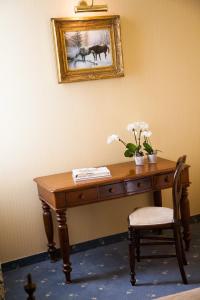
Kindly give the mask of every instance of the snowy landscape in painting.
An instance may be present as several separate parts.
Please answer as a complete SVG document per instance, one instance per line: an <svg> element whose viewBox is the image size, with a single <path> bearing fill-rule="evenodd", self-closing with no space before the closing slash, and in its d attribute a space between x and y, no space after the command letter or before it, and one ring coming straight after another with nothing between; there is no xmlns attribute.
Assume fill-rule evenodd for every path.
<svg viewBox="0 0 200 300"><path fill-rule="evenodd" d="M109 30L105 29L106 30L95 30L81 31L65 32L66 52L68 68L70 70L87 69L101 67L107 67L113 64L111 43L110 34Z"/></svg>

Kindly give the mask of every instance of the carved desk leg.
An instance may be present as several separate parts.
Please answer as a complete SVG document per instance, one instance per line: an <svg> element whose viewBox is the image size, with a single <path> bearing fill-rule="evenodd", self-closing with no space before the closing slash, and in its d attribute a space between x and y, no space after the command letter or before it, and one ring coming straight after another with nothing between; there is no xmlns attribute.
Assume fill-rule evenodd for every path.
<svg viewBox="0 0 200 300"><path fill-rule="evenodd" d="M72 283L70 274L72 270L70 260L69 262L70 250L69 243L68 230L66 222L66 209L58 209L60 210L56 210L58 226L58 230L60 243L61 252L63 260L63 271L65 275L66 279L66 283Z"/></svg>
<svg viewBox="0 0 200 300"><path fill-rule="evenodd" d="M48 251L50 258L52 262L56 261L56 250L55 243L53 240L53 224L51 210L48 204L45 202L41 200L42 202L43 214L43 218L45 230L48 242Z"/></svg>
<svg viewBox="0 0 200 300"><path fill-rule="evenodd" d="M188 251L190 247L191 236L189 220L190 220L190 207L189 203L187 187L184 187L182 191L182 198L180 203L181 217L183 229L183 238L185 242L185 247L186 251Z"/></svg>

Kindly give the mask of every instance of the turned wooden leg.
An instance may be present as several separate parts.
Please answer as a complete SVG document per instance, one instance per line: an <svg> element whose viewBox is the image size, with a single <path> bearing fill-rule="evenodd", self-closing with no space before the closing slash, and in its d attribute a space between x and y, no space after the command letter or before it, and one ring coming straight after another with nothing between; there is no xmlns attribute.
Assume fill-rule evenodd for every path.
<svg viewBox="0 0 200 300"><path fill-rule="evenodd" d="M51 210L48 204L45 202L41 200L42 202L43 214L43 218L45 230L48 242L48 253L50 258L52 262L56 261L56 250L55 243L53 240L53 224Z"/></svg>
<svg viewBox="0 0 200 300"><path fill-rule="evenodd" d="M154 191L153 194L154 206L158 207L162 207L162 195L161 190L157 191Z"/></svg>
<svg viewBox="0 0 200 300"><path fill-rule="evenodd" d="M133 228L130 226L129 225L128 232L129 248L129 255L130 271L131 279L130 281L133 286L134 286L136 282L135 275L135 255L136 243L135 234Z"/></svg>
<svg viewBox="0 0 200 300"><path fill-rule="evenodd" d="M136 239L136 252L137 262L140 262L140 230L136 230L135 233L136 237L135 235Z"/></svg>
<svg viewBox="0 0 200 300"><path fill-rule="evenodd" d="M70 274L72 270L70 260L69 262L70 250L69 241L67 224L66 223L66 209L58 209L60 210L56 210L58 226L58 232L59 236L61 253L63 260L63 271L65 275L66 279L66 283L72 283Z"/></svg>
<svg viewBox="0 0 200 300"><path fill-rule="evenodd" d="M24 289L25 291L28 295L28 296L27 300L35 300L35 299L34 295L33 295L36 289L36 283L35 285L32 281L31 274L28 274L27 277L27 283L28 284L24 285Z"/></svg>
<svg viewBox="0 0 200 300"><path fill-rule="evenodd" d="M190 247L191 237L190 226L189 222L190 218L190 206L188 196L188 192L186 187L184 187L182 191L182 197L180 202L181 218L183 229L183 239L185 243L185 247L186 251L188 251Z"/></svg>

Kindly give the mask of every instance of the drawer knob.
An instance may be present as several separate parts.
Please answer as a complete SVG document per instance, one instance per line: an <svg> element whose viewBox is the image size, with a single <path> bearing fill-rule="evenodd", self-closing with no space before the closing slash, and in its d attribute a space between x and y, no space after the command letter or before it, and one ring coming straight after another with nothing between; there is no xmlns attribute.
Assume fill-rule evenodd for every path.
<svg viewBox="0 0 200 300"><path fill-rule="evenodd" d="M164 179L164 180L167 184L169 181L169 177L167 175Z"/></svg>
<svg viewBox="0 0 200 300"><path fill-rule="evenodd" d="M138 188L141 187L141 182L138 182L137 185Z"/></svg>
<svg viewBox="0 0 200 300"><path fill-rule="evenodd" d="M112 193L113 192L113 188L109 188L108 192L109 190L109 193Z"/></svg>
<svg viewBox="0 0 200 300"><path fill-rule="evenodd" d="M82 192L79 196L79 198L83 200L85 197L83 193Z"/></svg>

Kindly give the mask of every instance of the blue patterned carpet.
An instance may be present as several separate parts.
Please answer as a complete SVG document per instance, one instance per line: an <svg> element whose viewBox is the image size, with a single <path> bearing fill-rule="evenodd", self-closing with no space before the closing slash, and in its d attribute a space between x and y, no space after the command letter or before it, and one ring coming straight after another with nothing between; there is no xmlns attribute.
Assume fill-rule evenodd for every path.
<svg viewBox="0 0 200 300"><path fill-rule="evenodd" d="M10 300L14 299L21 300L28 298L23 289L28 272L32 274L33 281L37 284L37 289L35 294L36 300L50 299L63 300L108 300L112 299L117 300L125 300L132 299L136 300L155 299L158 297L198 287L200 287L200 223L192 225L192 243L190 252L187 254L188 264L185 268L189 282L188 286L182 284L177 262L175 258L165 259L144 260L137 264L136 272L137 278L137 285L133 288L129 281L128 249L126 240L117 243L99 247L71 255L71 260L73 268L72 274L73 284L65 286L63 273L61 272L62 262L51 263L46 261L9 271L4 274L4 278L6 290L6 300ZM161 253L163 248L165 252L173 250L171 246L157 246L143 247L146 253Z"/></svg>

